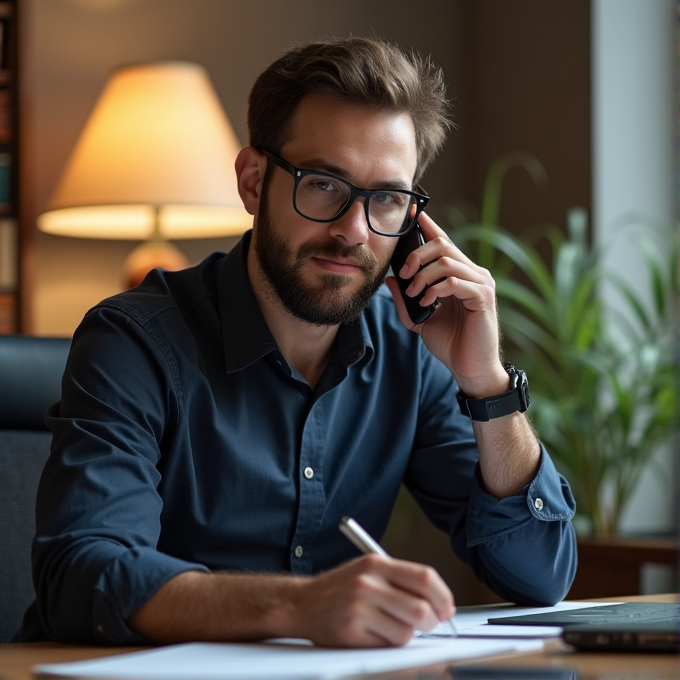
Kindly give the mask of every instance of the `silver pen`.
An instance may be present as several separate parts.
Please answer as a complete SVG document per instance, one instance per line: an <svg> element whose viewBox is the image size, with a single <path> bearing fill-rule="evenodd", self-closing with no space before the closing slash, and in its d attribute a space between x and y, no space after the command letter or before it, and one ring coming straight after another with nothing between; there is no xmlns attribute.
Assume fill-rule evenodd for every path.
<svg viewBox="0 0 680 680"><path fill-rule="evenodd" d="M349 517L343 517L340 522L339 527L340 531L364 554L372 553L384 556L389 557L388 553L353 519ZM450 629L446 637L457 637L457 629L452 617L447 623ZM416 635L420 637L425 637L430 634L420 631L416 631ZM435 638L441 635L432 634Z"/></svg>

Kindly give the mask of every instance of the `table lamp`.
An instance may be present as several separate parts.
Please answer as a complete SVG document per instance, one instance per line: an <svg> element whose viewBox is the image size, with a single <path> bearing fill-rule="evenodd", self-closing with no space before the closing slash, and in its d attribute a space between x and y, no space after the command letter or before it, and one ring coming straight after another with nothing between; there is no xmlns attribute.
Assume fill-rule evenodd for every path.
<svg viewBox="0 0 680 680"><path fill-rule="evenodd" d="M214 91L206 71L202 66L187 62L169 61L121 67L112 74L72 152L45 212L38 219L38 227L46 233L87 238L146 240L125 260L126 285L136 285L154 265L176 270L188 265L187 258L167 240L229 236L243 233L252 224L252 218L244 209L237 190L234 164L240 145Z"/></svg>

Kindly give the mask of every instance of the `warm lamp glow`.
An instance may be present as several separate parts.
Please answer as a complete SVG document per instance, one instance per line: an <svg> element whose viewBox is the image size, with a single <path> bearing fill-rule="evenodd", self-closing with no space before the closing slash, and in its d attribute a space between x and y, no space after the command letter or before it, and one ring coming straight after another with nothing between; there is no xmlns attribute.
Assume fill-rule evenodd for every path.
<svg viewBox="0 0 680 680"><path fill-rule="evenodd" d="M122 68L112 75L73 151L45 213L38 220L39 229L53 234L91 238L122 239L147 239L151 236L173 239L215 237L240 234L251 226L252 218L244 209L236 187L234 164L240 146L203 67L185 62L163 62Z"/></svg>
<svg viewBox="0 0 680 680"><path fill-rule="evenodd" d="M149 205L102 205L59 209L42 214L38 220L42 231L53 234L87 238L136 240L149 238L155 234L155 209ZM241 234L249 227L252 219L243 208L232 208L216 206L184 205L165 205L160 208L158 213L160 234L167 239L198 238L209 238Z"/></svg>

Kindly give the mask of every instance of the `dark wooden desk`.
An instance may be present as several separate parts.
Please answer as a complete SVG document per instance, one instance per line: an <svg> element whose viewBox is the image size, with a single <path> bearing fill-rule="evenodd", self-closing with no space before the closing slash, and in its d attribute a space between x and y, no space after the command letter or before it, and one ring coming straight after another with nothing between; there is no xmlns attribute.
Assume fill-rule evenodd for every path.
<svg viewBox="0 0 680 680"><path fill-rule="evenodd" d="M468 666L501 668L508 667L515 668L570 669L576 671L579 680L678 680L680 676L680 655L662 654L577 653L559 641L548 642L542 651L525 654L516 654L456 662L457 666ZM108 656L135 651L141 648L119 648L85 647L48 643L27 643L29 644L0 645L0 680L34 680L30 670L35 664L64 662ZM427 680L452 680L447 668L454 664L439 664L431 667L362 676L353 676L353 680ZM646 597L630 597L625 600L678 601L678 595L658 595Z"/></svg>

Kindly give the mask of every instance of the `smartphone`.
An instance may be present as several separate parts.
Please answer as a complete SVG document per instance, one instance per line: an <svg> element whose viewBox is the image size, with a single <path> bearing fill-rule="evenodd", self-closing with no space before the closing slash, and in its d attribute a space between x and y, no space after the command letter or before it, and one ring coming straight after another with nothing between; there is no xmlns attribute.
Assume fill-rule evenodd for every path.
<svg viewBox="0 0 680 680"><path fill-rule="evenodd" d="M473 666L469 667L452 667L448 669L453 680L578 680L580 674L574 669L569 668L537 667Z"/></svg>
<svg viewBox="0 0 680 680"><path fill-rule="evenodd" d="M410 297L404 293L414 278L402 279L398 274L410 253L425 243L420 225L418 223L405 235L399 238L391 260L391 268L396 278L409 316L414 324L421 324L431 317L436 307L436 303L424 307L419 304L427 290L427 286L420 294L414 297Z"/></svg>

